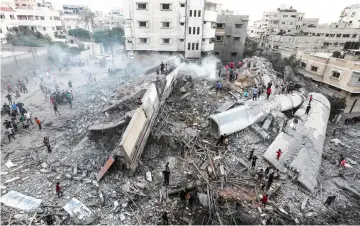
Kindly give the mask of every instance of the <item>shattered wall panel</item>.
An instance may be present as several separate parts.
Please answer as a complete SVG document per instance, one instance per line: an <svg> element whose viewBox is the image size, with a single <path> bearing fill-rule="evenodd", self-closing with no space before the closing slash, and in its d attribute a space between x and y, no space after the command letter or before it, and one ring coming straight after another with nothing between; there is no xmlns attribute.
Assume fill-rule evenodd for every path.
<svg viewBox="0 0 360 226"><path fill-rule="evenodd" d="M295 129L293 124L285 129L286 133L280 133L264 154L264 158L277 169L281 169L288 166L298 174L297 180L308 189L313 192L317 184L316 179L320 168L324 142L326 133L327 125L330 113L330 104L326 97L318 93L310 93L313 97L310 111L308 115L305 114L305 110L309 102L305 101L301 107L301 108L296 111L295 116L300 119ZM282 155L278 161L276 157L276 152L278 149L282 150Z"/></svg>
<svg viewBox="0 0 360 226"><path fill-rule="evenodd" d="M142 99L142 106L146 115L147 118L151 118L154 111L154 109L158 108L159 102L158 94L157 91L156 86L153 82L148 88L144 95Z"/></svg>
<svg viewBox="0 0 360 226"><path fill-rule="evenodd" d="M120 145L127 155L127 156L130 160L131 161L133 154L135 148L140 135L141 135L143 129L146 125L148 122L148 118L147 120L144 110L141 108L137 108L132 118L123 135L121 140Z"/></svg>

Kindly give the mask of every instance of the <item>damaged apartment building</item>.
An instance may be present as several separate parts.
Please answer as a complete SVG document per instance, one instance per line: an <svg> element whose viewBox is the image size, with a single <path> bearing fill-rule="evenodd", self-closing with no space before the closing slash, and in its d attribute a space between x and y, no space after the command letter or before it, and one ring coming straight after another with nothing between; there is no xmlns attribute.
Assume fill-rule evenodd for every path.
<svg viewBox="0 0 360 226"><path fill-rule="evenodd" d="M240 15L234 15L234 13L229 11L221 11L221 1L217 0L173 0L165 2L159 1L138 2L132 0L124 2L124 17L126 21L125 30L126 44L126 51L143 52L155 52L171 54L182 54L186 59L193 60L198 60L202 57L210 55L214 55L225 61L237 61L241 60L244 47L248 20L248 16Z"/></svg>

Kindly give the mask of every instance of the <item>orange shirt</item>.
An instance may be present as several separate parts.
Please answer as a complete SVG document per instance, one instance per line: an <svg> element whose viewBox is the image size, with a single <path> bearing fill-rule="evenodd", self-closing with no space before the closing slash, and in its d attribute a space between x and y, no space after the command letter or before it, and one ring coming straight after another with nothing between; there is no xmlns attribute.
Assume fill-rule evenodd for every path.
<svg viewBox="0 0 360 226"><path fill-rule="evenodd" d="M38 119L35 120L38 125L42 124L40 123L42 122Z"/></svg>

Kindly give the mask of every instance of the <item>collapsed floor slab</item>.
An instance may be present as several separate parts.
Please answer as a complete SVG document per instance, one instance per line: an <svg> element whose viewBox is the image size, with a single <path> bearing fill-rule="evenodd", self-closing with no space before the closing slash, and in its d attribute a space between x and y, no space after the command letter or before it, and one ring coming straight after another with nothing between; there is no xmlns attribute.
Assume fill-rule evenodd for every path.
<svg viewBox="0 0 360 226"><path fill-rule="evenodd" d="M265 118L272 110L286 111L300 106L302 102L302 98L298 93L293 95L278 95L271 99L266 101L259 101L252 105L248 105L246 104L232 109L227 111L212 115L209 118L211 126L210 131L213 135L219 136L223 134L227 134L228 135L244 129L258 121Z"/></svg>
<svg viewBox="0 0 360 226"><path fill-rule="evenodd" d="M305 112L308 102L304 102L299 110L296 111L295 116L299 119L297 124L293 119L289 122L285 132L281 132L269 147L264 154L264 158L277 169L288 167L293 170L298 174L297 180L309 190L313 192L317 184L317 178L320 168L324 142L330 113L330 103L324 95L317 93L310 93L313 97L309 114L307 116ZM283 151L279 160L276 157L276 152L279 148Z"/></svg>

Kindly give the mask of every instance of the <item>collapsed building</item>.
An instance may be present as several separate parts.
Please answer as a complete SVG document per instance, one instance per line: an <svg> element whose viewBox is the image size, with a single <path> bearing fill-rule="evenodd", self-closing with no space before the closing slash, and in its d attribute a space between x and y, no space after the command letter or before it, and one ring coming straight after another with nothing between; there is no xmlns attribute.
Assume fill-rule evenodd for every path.
<svg viewBox="0 0 360 226"><path fill-rule="evenodd" d="M214 89L214 81L203 77L189 76L188 64L173 60L173 71L167 75L156 75L156 66L139 76L136 82L122 82L114 93L98 88L84 94L88 99L84 106L84 114L76 114L73 120L50 122L55 131L65 131L62 135L69 140L59 138L58 143L69 145L53 153L49 162L58 169L54 170L38 165L32 165L30 179L41 185L42 198L47 206L56 206L57 222L68 224L117 224L160 224L159 217L167 210L171 224L308 224L325 200L335 189L324 190L314 189L309 201L309 194L303 191L301 186L294 186L293 178L311 190L321 164L322 145L329 154L328 144L324 142L329 104L320 94L313 93L312 108L308 116L303 113L308 102L304 90L297 90L292 94L280 94L281 79L277 78L268 61L262 58L252 58L241 68L238 78L233 84L224 79L224 89L218 93ZM66 186L69 196L74 198L63 207L67 212L70 204L82 202L80 206L92 215L82 213L79 220L76 211L71 211L70 217L61 208L63 204L54 199L47 182L49 178L55 178ZM264 209L258 204L263 193L257 180L257 167L264 168L269 164L280 171L268 191L270 202ZM274 93L268 100L263 96L254 102L241 94L255 86L263 86L272 81ZM195 195L197 200L193 209L187 208L185 201L180 198L183 191L188 191ZM162 186L162 172L167 162L171 171L170 186ZM216 145L216 138L223 133L230 135L227 147ZM251 168L248 160L249 150L254 150L259 159L255 168ZM40 191L20 184L16 189L32 196ZM288 133L290 141L296 137L299 145L286 144L280 137ZM283 156L278 163L275 159L275 148L284 148ZM12 187L12 178L7 178L7 186ZM11 214L9 210L2 206L3 214ZM44 175L48 178L32 178L38 174ZM313 156L308 155L307 149L314 151ZM346 198L342 195L341 206ZM40 200L32 200L38 205ZM322 219L319 223L328 222Z"/></svg>

